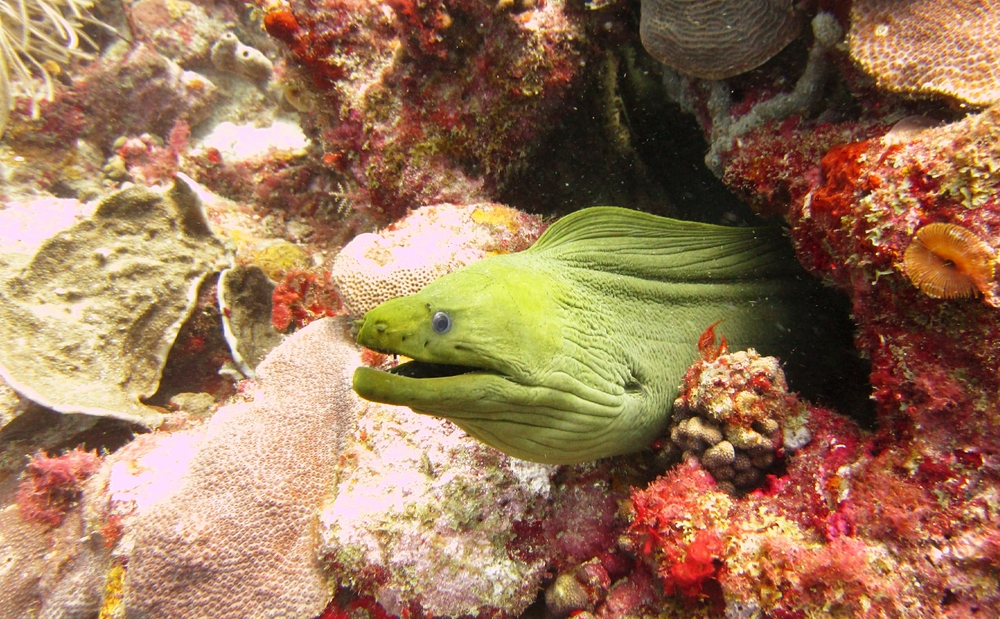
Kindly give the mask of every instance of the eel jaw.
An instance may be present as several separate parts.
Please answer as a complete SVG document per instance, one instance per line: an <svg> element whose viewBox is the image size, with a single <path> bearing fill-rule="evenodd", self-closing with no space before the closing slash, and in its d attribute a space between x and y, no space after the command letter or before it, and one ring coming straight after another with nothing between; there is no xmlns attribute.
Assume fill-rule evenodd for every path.
<svg viewBox="0 0 1000 619"><path fill-rule="evenodd" d="M469 367L412 361L387 371L359 366L355 371L352 382L353 389L362 399L385 404L407 406L418 412L447 417L449 411L475 400L483 395L483 382L495 379L506 380L498 374Z"/></svg>

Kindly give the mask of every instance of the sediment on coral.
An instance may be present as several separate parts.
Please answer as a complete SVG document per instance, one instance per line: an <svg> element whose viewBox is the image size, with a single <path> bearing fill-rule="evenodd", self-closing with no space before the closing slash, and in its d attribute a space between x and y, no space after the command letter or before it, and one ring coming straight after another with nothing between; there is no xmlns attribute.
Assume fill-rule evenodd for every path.
<svg viewBox="0 0 1000 619"><path fill-rule="evenodd" d="M170 190L157 192L137 185L103 199L92 216L47 240L19 273L7 274L0 287L0 375L23 396L60 412L107 416L155 427L162 416L139 401L154 394L168 353L182 325L194 307L199 286L207 275L225 264L226 250L209 227L200 197L189 180L178 178Z"/></svg>

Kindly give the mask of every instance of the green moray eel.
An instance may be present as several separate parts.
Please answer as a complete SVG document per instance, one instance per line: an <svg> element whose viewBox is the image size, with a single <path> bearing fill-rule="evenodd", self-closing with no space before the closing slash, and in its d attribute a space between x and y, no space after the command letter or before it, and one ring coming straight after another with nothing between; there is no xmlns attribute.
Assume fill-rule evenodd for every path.
<svg viewBox="0 0 1000 619"><path fill-rule="evenodd" d="M801 270L779 228L731 228L669 219L615 207L595 207L572 213L553 224L531 248L521 253L490 257L443 276L413 295L392 299L369 311L358 324L357 343L372 350L414 359L387 372L361 366L353 376L353 389L366 400L409 407L415 412L446 418L480 440L514 457L543 463L570 464L641 450L664 431L685 370L698 356L699 336L716 321L733 351L754 346L761 354L826 356L816 316L823 303L816 294L819 286Z"/></svg>

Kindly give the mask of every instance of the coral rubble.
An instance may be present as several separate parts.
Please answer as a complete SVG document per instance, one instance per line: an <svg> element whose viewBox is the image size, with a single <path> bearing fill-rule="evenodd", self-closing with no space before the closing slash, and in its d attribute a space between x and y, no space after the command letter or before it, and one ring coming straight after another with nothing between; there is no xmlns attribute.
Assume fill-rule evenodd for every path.
<svg viewBox="0 0 1000 619"><path fill-rule="evenodd" d="M210 231L200 199L188 181L178 179L170 190L162 193L135 186L103 199L92 216L47 240L23 269L7 274L0 288L0 375L21 394L59 412L111 416L155 427L161 415L138 401L155 393L166 357L182 324L193 308L198 288L205 276L224 265L225 253L222 242Z"/></svg>

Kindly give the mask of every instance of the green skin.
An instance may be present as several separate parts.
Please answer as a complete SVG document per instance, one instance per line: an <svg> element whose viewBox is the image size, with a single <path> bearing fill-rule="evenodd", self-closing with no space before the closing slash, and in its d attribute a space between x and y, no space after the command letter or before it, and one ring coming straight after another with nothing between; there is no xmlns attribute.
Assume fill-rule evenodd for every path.
<svg viewBox="0 0 1000 619"><path fill-rule="evenodd" d="M387 372L361 366L354 374L353 389L366 400L410 407L413 411L449 419L474 437L514 457L543 463L570 464L641 450L664 431L685 370L698 356L698 337L715 321L733 350L754 347L763 354L782 354L808 326L814 283L803 275L780 232L772 229L730 228L668 219L615 207L594 207L560 219L526 252L487 258L440 278L413 295L393 299L364 314L357 337L360 346L414 359ZM436 333L431 319L440 311L450 316L450 331Z"/></svg>

